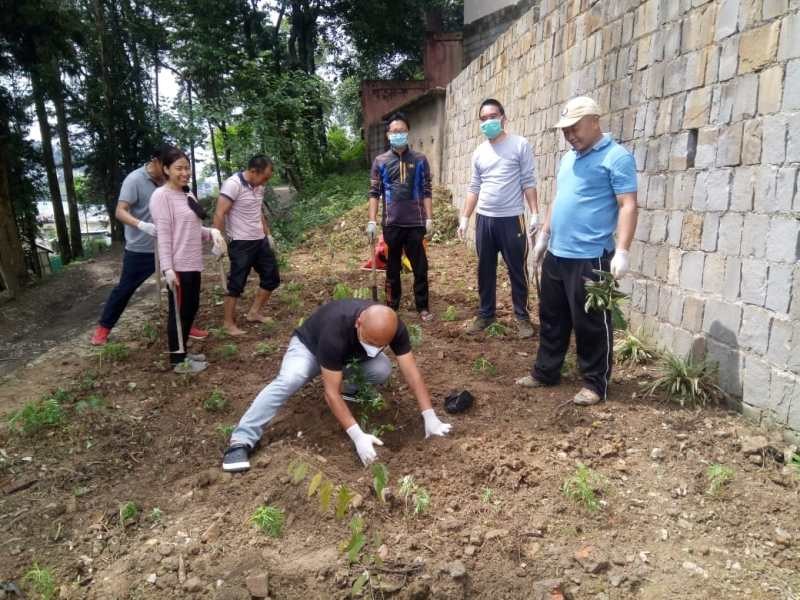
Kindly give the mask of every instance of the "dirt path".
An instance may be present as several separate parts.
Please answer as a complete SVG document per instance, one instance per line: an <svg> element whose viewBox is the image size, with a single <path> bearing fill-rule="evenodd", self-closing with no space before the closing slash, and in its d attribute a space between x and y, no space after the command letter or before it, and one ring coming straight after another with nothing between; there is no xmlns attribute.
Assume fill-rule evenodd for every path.
<svg viewBox="0 0 800 600"><path fill-rule="evenodd" d="M489 598L694 599L791 599L800 594L800 488L796 474L783 464L785 447L735 414L721 409L684 410L642 397L639 383L652 375L645 369L616 368L608 404L577 410L563 403L581 384L571 368L559 387L525 392L510 383L529 369L536 345L510 337L466 336L462 329L475 308L474 256L458 243L431 245L432 308L440 317L452 305L456 319L423 324L416 355L438 408L448 389L469 388L476 397L475 406L465 414L445 417L455 426L451 437L425 441L420 416L400 376L395 373L384 392L387 408L372 424L392 425L378 454L389 471L390 501L381 503L372 491L372 474L360 467L351 445L326 408L318 383L307 385L285 406L267 432L250 473L224 476L218 467L227 432L277 369L293 327L342 282L354 288L369 286L369 275L359 270L362 215L352 214L323 229L289 258L282 285L269 304L275 321L235 340L215 334L196 348L208 354L212 366L195 379L175 377L166 367L163 339L149 340L131 324L117 333L131 353L118 363L103 363L74 343L63 345L72 379L55 369L24 369L2 387L2 396L32 400L27 387L64 388L62 423L27 436L2 430L0 441L0 580L19 580L34 563L51 568L65 599L179 599L245 600L265 596L256 589L264 583L272 599L348 598L361 574L369 573L363 597L415 599ZM307 489L317 472L332 484L359 494L340 520ZM598 503L595 511L564 497L563 482L576 475L580 463L599 476L586 487ZM250 518L264 504L286 511L282 534L277 540L255 529ZM406 474L430 493L430 507L417 516L400 495L399 479ZM211 327L220 322L213 277L205 278L200 318ZM342 549L352 538L352 517L364 519L364 548L349 561ZM733 476L717 492L710 493L709 466L728 466ZM509 290L500 273L499 318L511 325ZM415 314L404 305L402 318L416 325ZM130 503L127 520L120 522L120 510Z"/></svg>

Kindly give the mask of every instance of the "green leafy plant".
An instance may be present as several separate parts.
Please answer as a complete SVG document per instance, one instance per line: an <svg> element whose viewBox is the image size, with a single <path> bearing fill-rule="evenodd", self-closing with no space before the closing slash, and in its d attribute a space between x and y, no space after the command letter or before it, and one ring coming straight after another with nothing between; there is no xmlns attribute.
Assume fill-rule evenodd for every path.
<svg viewBox="0 0 800 600"><path fill-rule="evenodd" d="M151 344L158 340L158 330L149 322L145 322L142 327L141 334L149 344Z"/></svg>
<svg viewBox="0 0 800 600"><path fill-rule="evenodd" d="M305 479L309 468L308 464L299 460L292 460L288 467L288 473L291 479L292 484L296 485Z"/></svg>
<svg viewBox="0 0 800 600"><path fill-rule="evenodd" d="M730 467L720 464L713 464L708 467L706 474L709 481L709 486L707 490L708 494L712 495L716 495L734 479L734 470Z"/></svg>
<svg viewBox="0 0 800 600"><path fill-rule="evenodd" d="M268 342L260 342L256 344L255 351L253 352L253 356L265 356L273 353L277 349L275 344Z"/></svg>
<svg viewBox="0 0 800 600"><path fill-rule="evenodd" d="M369 300L372 298L371 293L371 289L368 287L362 287L353 290L353 299Z"/></svg>
<svg viewBox="0 0 800 600"><path fill-rule="evenodd" d="M634 334L628 330L624 335L617 343L614 348L614 353L618 362L624 364L639 365L651 362L657 354L655 346L646 333L640 326Z"/></svg>
<svg viewBox="0 0 800 600"><path fill-rule="evenodd" d="M507 327L501 323L496 321L489 325L486 329L487 335L491 337L504 337L507 332Z"/></svg>
<svg viewBox="0 0 800 600"><path fill-rule="evenodd" d="M284 288L287 292L294 293L298 293L303 290L304 285L300 282L292 281L285 284Z"/></svg>
<svg viewBox="0 0 800 600"><path fill-rule="evenodd" d="M347 284L339 282L334 287L332 294L333 300L337 300L348 299L353 298L353 291Z"/></svg>
<svg viewBox="0 0 800 600"><path fill-rule="evenodd" d="M97 383L96 374L92 372L83 375L78 384L77 389L83 392L89 391L93 389Z"/></svg>
<svg viewBox="0 0 800 600"><path fill-rule="evenodd" d="M129 501L119 507L119 520L120 524L123 528L138 518L140 510L138 506L133 501Z"/></svg>
<svg viewBox="0 0 800 600"><path fill-rule="evenodd" d="M358 360L353 360L346 366L346 385L355 387L356 417L362 430L367 431L376 436L381 436L385 431L394 431L394 425L390 424L381 425L374 423L374 419L386 408L386 403L384 398L377 388L368 381L364 372L362 364Z"/></svg>
<svg viewBox="0 0 800 600"><path fill-rule="evenodd" d="M796 475L800 476L800 453L794 453L789 463L789 465L794 471Z"/></svg>
<svg viewBox="0 0 800 600"><path fill-rule="evenodd" d="M116 363L121 362L127 359L129 355L129 349L124 343L118 342L109 342L98 352L101 366L105 363Z"/></svg>
<svg viewBox="0 0 800 600"><path fill-rule="evenodd" d="M585 285L586 298L585 307L585 312L611 310L613 328L622 330L627 328L627 323L621 308L621 303L627 299L628 295L618 290L618 284L611 273L600 270L592 270L599 277L599 281L586 280Z"/></svg>
<svg viewBox="0 0 800 600"><path fill-rule="evenodd" d="M474 372L479 374L491 376L495 376L497 372L496 367L486 358L481 356L477 358L474 362L472 367Z"/></svg>
<svg viewBox="0 0 800 600"><path fill-rule="evenodd" d="M251 521L259 529L271 537L277 538L281 535L285 520L285 516L284 511L276 507L264 505L258 508L251 517Z"/></svg>
<svg viewBox="0 0 800 600"><path fill-rule="evenodd" d="M481 501L487 504L492 502L494 495L494 491L489 488L484 488L481 495Z"/></svg>
<svg viewBox="0 0 800 600"><path fill-rule="evenodd" d="M452 305L448 305L447 309L445 311L442 316L442 320L445 321L452 322L457 320L458 316L456 307Z"/></svg>
<svg viewBox="0 0 800 600"><path fill-rule="evenodd" d="M162 519L163 515L161 509L158 507L154 507L151 511L148 517L151 522L156 523L160 523Z"/></svg>
<svg viewBox="0 0 800 600"><path fill-rule="evenodd" d="M65 415L61 405L57 398L53 396L49 396L36 401L28 402L19 410L12 413L8 420L10 426L16 431L25 435L31 435L43 429L60 426L64 423Z"/></svg>
<svg viewBox="0 0 800 600"><path fill-rule="evenodd" d="M99 410L105 409L105 402L102 397L93 394L84 399L78 401L75 405L75 409L77 413L82 414Z"/></svg>
<svg viewBox="0 0 800 600"><path fill-rule="evenodd" d="M33 567L26 572L23 578L24 582L30 585L34 592L39 595L40 600L55 600L58 596L56 588L56 582L53 574L51 570L34 563Z"/></svg>
<svg viewBox="0 0 800 600"><path fill-rule="evenodd" d="M351 597L355 597L360 596L363 592L366 585L370 580L370 573L368 570L364 570L356 579L353 584L351 588Z"/></svg>
<svg viewBox="0 0 800 600"><path fill-rule="evenodd" d="M235 425L226 425L220 424L216 426L216 430L220 435L222 437L226 439L230 438L231 435L235 428Z"/></svg>
<svg viewBox="0 0 800 600"><path fill-rule="evenodd" d="M429 509L431 500L430 495L426 488L420 486L416 483L411 475L406 475L400 479L399 486L399 492L404 501L405 508L407 513L411 509L414 516L421 515Z"/></svg>
<svg viewBox="0 0 800 600"><path fill-rule="evenodd" d="M351 519L349 527L351 532L350 538L341 543L341 549L347 555L348 564L352 564L358 561L361 552L366 544L367 539L364 533L364 522L361 517L356 516Z"/></svg>
<svg viewBox="0 0 800 600"><path fill-rule="evenodd" d="M598 498L598 493L602 492L605 486L605 481L603 477L582 463L579 463L575 473L565 481L562 487L562 491L565 496L593 513L600 508L600 502Z"/></svg>
<svg viewBox="0 0 800 600"><path fill-rule="evenodd" d="M323 479L319 486L319 495L320 509L323 513L327 512L330 506L334 490L334 486L332 482L326 479Z"/></svg>
<svg viewBox="0 0 800 600"><path fill-rule="evenodd" d="M410 324L406 325L409 337L412 348L415 348L420 346L422 342L422 329L420 325L416 324Z"/></svg>
<svg viewBox="0 0 800 600"><path fill-rule="evenodd" d="M234 343L227 343L217 349L217 352L220 357L224 359L230 359L238 354L238 346Z"/></svg>
<svg viewBox="0 0 800 600"><path fill-rule="evenodd" d="M576 370L577 366L576 357L574 353L568 352L565 356L560 372L563 377L568 377L573 374Z"/></svg>
<svg viewBox="0 0 800 600"><path fill-rule="evenodd" d="M210 327L208 331L210 335L221 340L227 338L228 334L226 330L222 327Z"/></svg>
<svg viewBox="0 0 800 600"><path fill-rule="evenodd" d="M389 480L389 471L385 464L381 463L375 463L372 465L373 483L373 487L377 496L381 502L385 502L385 497L384 492Z"/></svg>
<svg viewBox="0 0 800 600"><path fill-rule="evenodd" d="M345 484L341 484L338 488L335 504L335 518L338 520L342 520L345 516L352 500L356 496Z"/></svg>
<svg viewBox="0 0 800 600"><path fill-rule="evenodd" d="M653 384L645 384L648 396L659 392L663 393L667 400L678 403L682 406L704 406L718 402L725 396L717 382L718 378L717 365L703 359L697 359L690 355L684 359L670 352L665 352L658 366L657 376Z"/></svg>
<svg viewBox="0 0 800 600"><path fill-rule="evenodd" d="M203 408L209 412L218 412L222 411L227 407L227 403L221 390L218 389L214 389L211 394L203 403Z"/></svg>

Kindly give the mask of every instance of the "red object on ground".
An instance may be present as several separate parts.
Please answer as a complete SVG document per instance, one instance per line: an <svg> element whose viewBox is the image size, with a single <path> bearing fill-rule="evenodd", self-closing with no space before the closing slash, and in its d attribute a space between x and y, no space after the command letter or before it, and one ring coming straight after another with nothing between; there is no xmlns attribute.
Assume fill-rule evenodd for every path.
<svg viewBox="0 0 800 600"><path fill-rule="evenodd" d="M189 333L189 338L197 340L203 340L209 336L209 332L198 327L192 326Z"/></svg>
<svg viewBox="0 0 800 600"><path fill-rule="evenodd" d="M375 260L375 269L381 271L385 272L388 258L388 247L383 238L381 233L375 246L375 252L374 256L363 263L361 267L362 270L371 270L372 266L372 261Z"/></svg>
<svg viewBox="0 0 800 600"><path fill-rule="evenodd" d="M93 346L102 346L106 344L108 340L108 336L110 332L109 328L99 325L98 325L90 341Z"/></svg>

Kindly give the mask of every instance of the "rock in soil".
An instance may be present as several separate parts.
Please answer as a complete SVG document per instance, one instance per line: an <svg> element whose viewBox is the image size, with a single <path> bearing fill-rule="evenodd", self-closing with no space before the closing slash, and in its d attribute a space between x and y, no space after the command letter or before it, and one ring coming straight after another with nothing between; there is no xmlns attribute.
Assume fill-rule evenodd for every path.
<svg viewBox="0 0 800 600"><path fill-rule="evenodd" d="M542 580L534 582L533 587L533 593L530 600L568 600L568 597L564 591L563 581L558 579L551 579L547 580Z"/></svg>
<svg viewBox="0 0 800 600"><path fill-rule="evenodd" d="M466 574L466 568L463 562L459 560L456 560L449 564L447 568L449 573L452 578L457 579L464 577Z"/></svg>
<svg viewBox="0 0 800 600"><path fill-rule="evenodd" d="M408 588L406 596L407 600L427 600L430 595L430 588L429 584L423 581L414 581Z"/></svg>
<svg viewBox="0 0 800 600"><path fill-rule="evenodd" d="M608 560L600 552L596 547L589 545L581 548L576 551L574 556L575 561L579 563L585 572L592 574L598 574L608 569L609 565Z"/></svg>
<svg viewBox="0 0 800 600"><path fill-rule="evenodd" d="M268 595L268 573L260 573L262 574L253 575L247 578L245 584L252 597L261 598L266 598Z"/></svg>
<svg viewBox="0 0 800 600"><path fill-rule="evenodd" d="M183 584L183 588L186 592L193 593L200 592L203 588L203 584L201 580L196 576L192 576Z"/></svg>
<svg viewBox="0 0 800 600"><path fill-rule="evenodd" d="M746 436L741 439L741 451L746 456L763 453L769 446L769 442L765 436L758 435L754 436Z"/></svg>

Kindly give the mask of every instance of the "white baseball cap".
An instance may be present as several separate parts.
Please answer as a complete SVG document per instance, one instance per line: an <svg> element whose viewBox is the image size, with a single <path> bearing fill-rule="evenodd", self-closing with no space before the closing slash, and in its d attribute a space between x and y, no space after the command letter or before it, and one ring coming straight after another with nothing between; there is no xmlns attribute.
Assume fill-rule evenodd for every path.
<svg viewBox="0 0 800 600"><path fill-rule="evenodd" d="M566 103L560 114L561 118L554 126L554 128L566 128L572 126L583 117L589 115L595 115L599 116L601 113L600 109L596 102L591 98L586 96L580 96L571 99Z"/></svg>

